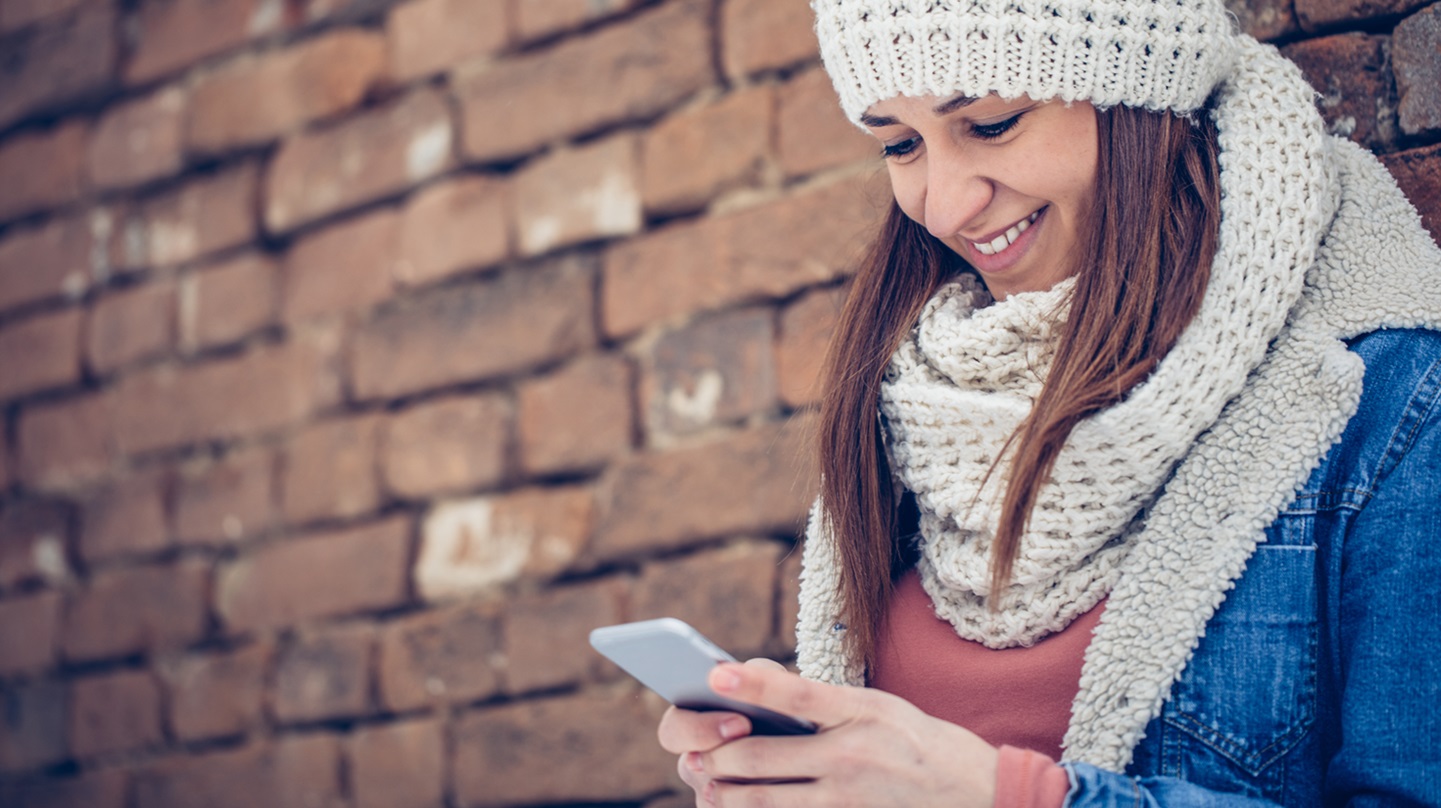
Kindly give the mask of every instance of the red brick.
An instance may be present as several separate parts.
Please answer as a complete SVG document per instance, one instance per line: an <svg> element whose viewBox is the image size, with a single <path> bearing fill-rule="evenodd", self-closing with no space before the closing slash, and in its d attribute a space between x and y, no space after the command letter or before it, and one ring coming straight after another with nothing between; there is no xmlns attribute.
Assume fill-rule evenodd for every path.
<svg viewBox="0 0 1441 808"><path fill-rule="evenodd" d="M414 568L415 585L423 597L433 601L484 593L520 577L545 578L564 572L590 539L594 523L594 493L584 485L525 489L501 495L441 504L426 516L422 529L422 545Z"/></svg>
<svg viewBox="0 0 1441 808"><path fill-rule="evenodd" d="M327 734L304 734L252 742L241 748L195 754L182 754L140 769L134 775L134 808L192 808L199 805L209 808L339 808L348 804L340 793L342 764L340 744L335 736Z"/></svg>
<svg viewBox="0 0 1441 808"><path fill-rule="evenodd" d="M273 656L272 645L262 642L227 651L164 658L157 663L156 671L165 687L169 730L178 741L186 742L240 735L260 725L267 672Z"/></svg>
<svg viewBox="0 0 1441 808"><path fill-rule="evenodd" d="M729 76L738 77L815 58L819 51L814 32L814 17L806 0L723 0L720 22L724 65Z"/></svg>
<svg viewBox="0 0 1441 808"><path fill-rule="evenodd" d="M632 405L634 380L631 366L625 359L609 354L588 355L548 376L526 381L518 389L518 414L517 429L521 467L531 475L595 469L631 449L635 429Z"/></svg>
<svg viewBox="0 0 1441 808"><path fill-rule="evenodd" d="M777 402L774 351L775 332L774 313L770 308L753 308L726 312L703 319L683 329L663 334L653 345L647 358L642 394L646 407L646 427L649 435L685 434L775 408Z"/></svg>
<svg viewBox="0 0 1441 808"><path fill-rule="evenodd" d="M125 70L125 79L132 84L140 84L187 67L204 58L235 48L251 38L277 32L285 21L280 7L268 0L143 0L137 12L129 21L133 51Z"/></svg>
<svg viewBox="0 0 1441 808"><path fill-rule="evenodd" d="M99 5L96 0L6 0L0 7L0 32L11 32L48 18L53 18L70 13L77 8Z"/></svg>
<svg viewBox="0 0 1441 808"><path fill-rule="evenodd" d="M45 490L70 489L99 478L110 468L116 456L111 414L106 397L98 394L65 400L64 402L21 410L17 431L16 460L17 476L32 487Z"/></svg>
<svg viewBox="0 0 1441 808"><path fill-rule="evenodd" d="M425 612L385 625L381 633L378 658L380 698L388 710L405 711L432 705L469 702L492 696L500 690L499 667L502 661L502 637L498 620L499 602L469 603Z"/></svg>
<svg viewBox="0 0 1441 808"><path fill-rule="evenodd" d="M511 373L583 350L594 342L593 313L593 265L587 258L571 256L542 267L509 272L471 284L443 288L415 295L385 310L356 333L350 356L352 388L360 399L385 398Z"/></svg>
<svg viewBox="0 0 1441 808"><path fill-rule="evenodd" d="M44 581L53 585L66 583L71 574L66 561L70 518L69 511L59 504L38 500L22 500L9 503L0 510L0 589Z"/></svg>
<svg viewBox="0 0 1441 808"><path fill-rule="evenodd" d="M215 598L217 611L229 629L242 632L277 628L312 619L394 607L405 602L407 593L410 522L401 516L364 526L322 533L261 547L225 565L219 570Z"/></svg>
<svg viewBox="0 0 1441 808"><path fill-rule="evenodd" d="M606 334L622 337L650 324L754 298L784 296L806 286L841 277L859 257L883 212L882 199L889 205L890 193L882 175L868 172L726 216L668 228L618 244L607 251L602 289L602 320Z"/></svg>
<svg viewBox="0 0 1441 808"><path fill-rule="evenodd" d="M240 340L276 322L279 297L279 276L277 267L269 257L259 253L246 253L205 269L185 274L179 282L179 338L182 349L192 352Z"/></svg>
<svg viewBox="0 0 1441 808"><path fill-rule="evenodd" d="M414 0L393 8L387 19L386 32L389 46L391 77L403 83L443 71L457 64L497 52L506 45L510 37L510 3L505 0Z"/></svg>
<svg viewBox="0 0 1441 808"><path fill-rule="evenodd" d="M1330 131L1374 149L1392 143L1396 136L1396 101L1386 65L1386 37L1359 33L1346 33L1297 42L1282 49L1283 54L1298 64L1306 78L1321 96L1318 103Z"/></svg>
<svg viewBox="0 0 1441 808"><path fill-rule="evenodd" d="M802 554L801 545L798 543L787 552L781 562L778 573L779 593L777 637L777 651L787 656L794 656L796 644L796 630L799 614L799 594Z"/></svg>
<svg viewBox="0 0 1441 808"><path fill-rule="evenodd" d="M526 0L515 4L516 23L519 35L526 39L535 39L589 23L610 16L637 6L642 0Z"/></svg>
<svg viewBox="0 0 1441 808"><path fill-rule="evenodd" d="M604 658L588 651L589 632L595 628L625 621L623 602L630 590L626 581L613 577L592 583L549 589L516 598L508 604L504 630L507 690L516 693L572 685L594 677L604 666Z"/></svg>
<svg viewBox="0 0 1441 808"><path fill-rule="evenodd" d="M813 290L782 310L776 348L776 368L780 396L788 406L797 407L819 401L822 381L820 375L827 349L847 294L845 286Z"/></svg>
<svg viewBox="0 0 1441 808"><path fill-rule="evenodd" d="M1298 25L1292 0L1226 0L1226 9L1236 16L1241 31L1263 41L1273 40L1284 35L1296 33Z"/></svg>
<svg viewBox="0 0 1441 808"><path fill-rule="evenodd" d="M83 522L78 553L88 564L126 554L153 553L170 546L165 513L164 498L167 481L162 473L142 473L124 479L88 498L83 510Z"/></svg>
<svg viewBox="0 0 1441 808"><path fill-rule="evenodd" d="M710 4L701 0L682 0L665 4L625 22L565 41L554 47L489 66L459 72L455 78L456 93L462 107L463 155L474 160L491 160L524 154L549 141L594 130L622 121L654 115L714 81L711 59ZM497 110L505 110L505 125L496 125Z"/></svg>
<svg viewBox="0 0 1441 808"><path fill-rule="evenodd" d="M61 761L67 757L67 736L68 696L65 684L52 680L39 680L0 687L0 706L4 720L0 734L0 773L25 771Z"/></svg>
<svg viewBox="0 0 1441 808"><path fill-rule="evenodd" d="M120 291L100 298L91 309L86 331L86 353L89 368L97 374L106 374L126 364L165 354L171 350L175 341L176 297L175 284L170 281L159 281Z"/></svg>
<svg viewBox="0 0 1441 808"><path fill-rule="evenodd" d="M502 396L491 394L426 402L394 414L386 424L382 438L382 471L386 489L400 498L417 499L436 494L455 493L489 487L503 480L506 474L508 437L512 418L510 405Z"/></svg>
<svg viewBox="0 0 1441 808"><path fill-rule="evenodd" d="M369 696L371 688L371 661L375 639L375 628L365 624L350 624L301 635L279 650L271 693L271 709L277 721L288 723L358 717L373 711Z"/></svg>
<svg viewBox="0 0 1441 808"><path fill-rule="evenodd" d="M740 534L793 534L800 528L811 501L815 483L807 431L811 427L810 418L794 418L785 423L767 425L725 435L722 439L682 449L636 455L610 466L599 495L600 515L592 551L602 557L627 555L650 550L684 546L697 540Z"/></svg>
<svg viewBox="0 0 1441 808"><path fill-rule="evenodd" d="M176 480L173 521L174 538L178 544L225 544L256 536L277 524L277 507L274 494L274 454L270 449L262 447L230 455L216 462L205 462L185 468Z"/></svg>
<svg viewBox="0 0 1441 808"><path fill-rule="evenodd" d="M85 153L89 132L85 123L71 122L49 130L29 132L10 138L0 145L0 187L6 188L6 193L0 196L0 221L41 210L60 206L78 199L84 188Z"/></svg>
<svg viewBox="0 0 1441 808"><path fill-rule="evenodd" d="M61 298L77 301L89 288L91 283L93 239L89 222L82 216L50 219L38 227L10 230L0 241L0 310L29 303Z"/></svg>
<svg viewBox="0 0 1441 808"><path fill-rule="evenodd" d="M163 366L124 377L110 394L114 420L113 433L122 451L132 454L203 441L250 436L265 433L303 420L339 398L338 381L329 368L337 347L333 335L324 334L278 346L261 346L238 356L183 367Z"/></svg>
<svg viewBox="0 0 1441 808"><path fill-rule="evenodd" d="M638 141L635 135L624 134L574 150L560 151L535 161L520 174L515 185L515 202L520 252L525 255L539 255L557 248L595 239L628 235L640 230L643 224L638 174Z"/></svg>
<svg viewBox="0 0 1441 808"><path fill-rule="evenodd" d="M144 202L136 216L127 226L127 241L134 242L125 256L127 268L172 266L189 262L215 252L249 242L257 236L255 209L258 178L258 165L243 164L187 182L175 190Z"/></svg>
<svg viewBox="0 0 1441 808"><path fill-rule="evenodd" d="M401 227L399 259L396 268L396 281L408 285L422 285L469 270L490 266L510 256L511 192L509 183L481 176L469 176L431 186L417 194L405 207Z"/></svg>
<svg viewBox="0 0 1441 808"><path fill-rule="evenodd" d="M868 159L874 162L880 150L878 141L855 126L846 118L827 74L818 67L801 73L780 88L777 133L777 149L780 165L787 178L806 175L834 167Z"/></svg>
<svg viewBox="0 0 1441 808"><path fill-rule="evenodd" d="M539 803L550 804L569 803L632 802L666 789L675 781L675 757L660 749L654 734L664 704L658 697L638 696L638 690L614 690L523 702L466 714L455 720L452 774L454 794L460 803L469 806L500 806Z"/></svg>
<svg viewBox="0 0 1441 808"><path fill-rule="evenodd" d="M114 673L77 679L71 682L70 727L70 744L72 753L82 760L112 753L132 751L160 745L164 741L160 715L160 695L158 686L151 674L145 671L122 671Z"/></svg>
<svg viewBox="0 0 1441 808"><path fill-rule="evenodd" d="M46 671L55 662L61 612L62 598L59 592L51 590L0 600L0 676Z"/></svg>
<svg viewBox="0 0 1441 808"><path fill-rule="evenodd" d="M264 216L268 231L285 232L338 211L397 193L444 172L452 163L452 124L446 99L433 89L422 89L374 110L363 112L325 129L305 133L284 141L267 174Z"/></svg>
<svg viewBox="0 0 1441 808"><path fill-rule="evenodd" d="M374 510L380 503L380 496L376 452L381 416L372 414L323 422L307 428L291 440L284 455L281 491L281 510L289 523L301 523L318 519L354 517Z"/></svg>
<svg viewBox="0 0 1441 808"><path fill-rule="evenodd" d="M0 95L0 130L30 114L96 95L112 85L119 49L116 8L110 3L96 3L76 15L46 20L34 28L7 38L5 62L0 68L0 85L6 88Z"/></svg>
<svg viewBox="0 0 1441 808"><path fill-rule="evenodd" d="M142 651L155 652L183 646L199 639L205 632L208 619L209 562L189 560L174 563L98 572L91 577L87 587L72 595L65 623L64 654L71 661L86 661L125 656Z"/></svg>
<svg viewBox="0 0 1441 808"><path fill-rule="evenodd" d="M1404 14L1425 4L1427 0L1295 0L1295 10L1302 29L1308 32L1322 30L1340 23Z"/></svg>
<svg viewBox="0 0 1441 808"><path fill-rule="evenodd" d="M182 135L188 95L181 87L170 86L139 99L114 106L104 115L91 140L88 155L89 178L96 187L104 189L121 188L163 178L179 172L184 164Z"/></svg>
<svg viewBox="0 0 1441 808"><path fill-rule="evenodd" d="M350 789L356 808L442 808L445 804L445 723L437 718L423 718L363 728L353 733L348 740Z"/></svg>
<svg viewBox="0 0 1441 808"><path fill-rule="evenodd" d="M38 315L0 327L0 357L5 357L5 372L0 374L0 401L78 382L80 378L80 339L83 311L76 307L53 313Z"/></svg>
<svg viewBox="0 0 1441 808"><path fill-rule="evenodd" d="M269 142L310 122L333 116L358 104L386 70L385 42L383 36L357 29L344 29L305 41L285 50L245 55L198 80L184 131L186 146L196 152L219 152Z"/></svg>
<svg viewBox="0 0 1441 808"><path fill-rule="evenodd" d="M743 659L762 652L769 646L775 630L778 565L783 548L778 543L746 542L693 555L678 561L649 564L635 584L634 620L673 616L688 622L722 647Z"/></svg>
<svg viewBox="0 0 1441 808"><path fill-rule="evenodd" d="M1381 156L1382 160L1396 179L1398 184L1421 214L1423 224L1436 242L1441 243L1441 144Z"/></svg>
<svg viewBox="0 0 1441 808"><path fill-rule="evenodd" d="M127 805L128 781L126 773L117 768L97 770L93 769L72 777L46 779L14 784L12 794L7 795L6 786L0 786L0 803L15 808L123 808Z"/></svg>
<svg viewBox="0 0 1441 808"><path fill-rule="evenodd" d="M1431 5L1410 16L1397 25L1392 36L1390 55L1400 101L1398 113L1402 131L1412 135L1441 129L1441 55L1441 7Z"/></svg>
<svg viewBox="0 0 1441 808"><path fill-rule="evenodd" d="M325 229L298 242L285 258L283 281L283 318L289 322L345 311L363 311L388 298L391 294L399 260L400 215L391 209L345 221Z"/></svg>
<svg viewBox="0 0 1441 808"><path fill-rule="evenodd" d="M733 93L703 107L687 110L666 119L649 131L645 138L642 167L644 204L647 211L673 213L699 209L717 195L733 188L756 184L762 177L772 138L775 93L771 86L758 86Z"/></svg>
<svg viewBox="0 0 1441 808"><path fill-rule="evenodd" d="M7 490L15 476L12 470L15 462L11 455L9 438L4 429L0 431L0 490Z"/></svg>

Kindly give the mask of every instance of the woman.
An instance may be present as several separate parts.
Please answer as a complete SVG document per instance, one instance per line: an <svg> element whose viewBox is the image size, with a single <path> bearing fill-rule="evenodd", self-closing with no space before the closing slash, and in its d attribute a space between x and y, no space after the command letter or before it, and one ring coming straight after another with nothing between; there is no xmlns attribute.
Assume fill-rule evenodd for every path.
<svg viewBox="0 0 1441 808"><path fill-rule="evenodd" d="M1441 254L1383 168L1355 145L1326 136L1300 73L1271 48L1234 33L1219 1L813 0L823 57L847 114L880 140L897 202L856 282L832 347L820 438L822 492L808 527L798 632L799 677L771 665L718 666L710 682L720 693L816 721L822 732L801 738L750 737L747 720L734 714L668 711L659 734L703 805L1042 805L1441 804L1441 332Z"/></svg>

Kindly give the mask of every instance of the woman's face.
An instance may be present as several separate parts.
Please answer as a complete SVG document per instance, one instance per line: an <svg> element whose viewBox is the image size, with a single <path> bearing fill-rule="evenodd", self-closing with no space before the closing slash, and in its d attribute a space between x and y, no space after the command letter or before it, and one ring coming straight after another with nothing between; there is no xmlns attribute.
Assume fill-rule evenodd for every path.
<svg viewBox="0 0 1441 808"><path fill-rule="evenodd" d="M975 267L997 300L1018 292L1045 290L1072 273L1075 252L1086 230L1097 170L1097 126L1093 107L1087 103L1037 102L1025 97L1010 101L991 95L976 100L965 97L896 97L873 105L861 120L882 143L895 197L904 212Z"/></svg>

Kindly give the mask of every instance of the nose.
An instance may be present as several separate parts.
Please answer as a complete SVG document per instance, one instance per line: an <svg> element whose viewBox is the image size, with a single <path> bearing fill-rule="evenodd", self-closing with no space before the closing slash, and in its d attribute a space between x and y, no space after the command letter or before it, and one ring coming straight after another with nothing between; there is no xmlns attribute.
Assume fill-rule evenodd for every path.
<svg viewBox="0 0 1441 808"><path fill-rule="evenodd" d="M928 231L937 238L957 237L990 203L995 193L994 183L980 171L973 160L968 160L948 149L932 149L927 156L927 185L925 205L925 224Z"/></svg>

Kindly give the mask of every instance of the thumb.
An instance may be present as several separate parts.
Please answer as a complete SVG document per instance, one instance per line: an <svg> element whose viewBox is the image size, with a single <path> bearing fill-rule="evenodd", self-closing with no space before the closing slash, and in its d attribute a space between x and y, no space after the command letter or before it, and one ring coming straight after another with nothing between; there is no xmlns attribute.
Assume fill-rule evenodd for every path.
<svg viewBox="0 0 1441 808"><path fill-rule="evenodd" d="M745 661L745 665L771 669L774 670L785 670L785 667L780 663L774 660L767 658L753 658Z"/></svg>

